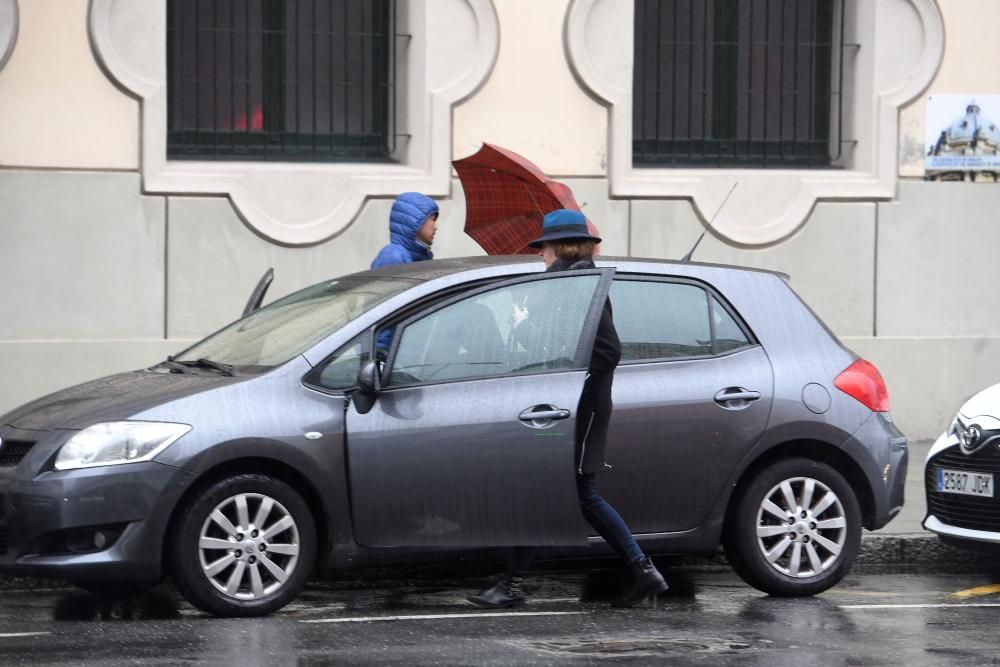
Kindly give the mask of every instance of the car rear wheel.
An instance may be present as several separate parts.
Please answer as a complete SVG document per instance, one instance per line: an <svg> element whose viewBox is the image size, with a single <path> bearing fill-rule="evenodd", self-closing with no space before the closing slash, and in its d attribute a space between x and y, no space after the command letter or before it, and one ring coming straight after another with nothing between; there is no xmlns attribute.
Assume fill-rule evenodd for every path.
<svg viewBox="0 0 1000 667"><path fill-rule="evenodd" d="M243 474L215 482L189 501L182 510L171 548L171 568L175 584L182 595L198 608L218 616L262 616L277 610L297 596L304 586L315 562L316 548L316 530L310 510L299 494L282 481L261 474Z"/></svg>
<svg viewBox="0 0 1000 667"><path fill-rule="evenodd" d="M779 596L800 596L817 594L838 583L850 570L859 549L861 530L860 508L854 491L841 474L825 463L798 458L779 461L763 469L736 494L724 538L727 556L737 573L750 585L769 594Z"/></svg>

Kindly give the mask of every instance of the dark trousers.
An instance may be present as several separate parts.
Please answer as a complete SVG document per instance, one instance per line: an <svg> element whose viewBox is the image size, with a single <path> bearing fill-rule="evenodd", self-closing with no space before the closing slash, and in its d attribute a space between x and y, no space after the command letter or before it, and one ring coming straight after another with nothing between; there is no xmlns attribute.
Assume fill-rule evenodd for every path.
<svg viewBox="0 0 1000 667"><path fill-rule="evenodd" d="M634 562L644 555L624 521L615 509L597 493L595 474L578 474L575 479L582 513L586 520L626 563ZM508 564L508 569L512 574L523 575L528 571L536 551L537 547L517 547L512 550Z"/></svg>

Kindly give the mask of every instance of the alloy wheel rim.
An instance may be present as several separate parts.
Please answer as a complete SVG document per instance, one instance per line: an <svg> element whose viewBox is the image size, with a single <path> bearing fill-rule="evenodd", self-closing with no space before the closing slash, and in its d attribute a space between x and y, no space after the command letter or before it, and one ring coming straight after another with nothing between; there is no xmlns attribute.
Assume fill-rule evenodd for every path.
<svg viewBox="0 0 1000 667"><path fill-rule="evenodd" d="M756 514L755 533L760 553L772 568L784 575L796 578L814 577L827 571L838 561L847 539L847 519L843 505L835 492L820 481L809 477L793 477L776 484L763 498Z"/></svg>
<svg viewBox="0 0 1000 667"><path fill-rule="evenodd" d="M243 601L253 601L273 594L284 586L297 565L300 551L299 531L295 520L282 504L267 495L252 493L240 493L220 502L203 522L199 537L198 552L203 573L215 589L226 596Z"/></svg>

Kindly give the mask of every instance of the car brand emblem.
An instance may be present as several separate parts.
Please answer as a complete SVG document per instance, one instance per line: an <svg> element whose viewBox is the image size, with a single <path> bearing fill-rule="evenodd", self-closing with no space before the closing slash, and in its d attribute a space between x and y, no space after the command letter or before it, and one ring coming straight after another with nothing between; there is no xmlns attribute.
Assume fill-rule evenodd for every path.
<svg viewBox="0 0 1000 667"><path fill-rule="evenodd" d="M967 454L974 453L982 443L982 431L977 425L970 425L959 433L959 440L962 451Z"/></svg>

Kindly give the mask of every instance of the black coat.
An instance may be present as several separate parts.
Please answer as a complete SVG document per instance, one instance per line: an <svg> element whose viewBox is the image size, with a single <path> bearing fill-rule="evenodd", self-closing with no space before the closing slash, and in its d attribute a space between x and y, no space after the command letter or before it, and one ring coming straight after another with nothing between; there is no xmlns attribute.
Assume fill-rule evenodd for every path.
<svg viewBox="0 0 1000 667"><path fill-rule="evenodd" d="M605 448L608 428L612 412L612 389L614 372L621 355L621 343L614 325L612 307L609 298L605 303L597 329L586 380L578 403L575 430L575 464L578 474L590 474L600 472L609 467L605 461ZM558 258L547 271L572 270L594 268L594 264L589 258L572 263Z"/></svg>

